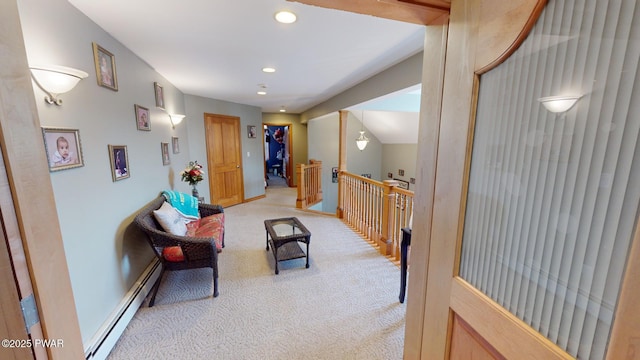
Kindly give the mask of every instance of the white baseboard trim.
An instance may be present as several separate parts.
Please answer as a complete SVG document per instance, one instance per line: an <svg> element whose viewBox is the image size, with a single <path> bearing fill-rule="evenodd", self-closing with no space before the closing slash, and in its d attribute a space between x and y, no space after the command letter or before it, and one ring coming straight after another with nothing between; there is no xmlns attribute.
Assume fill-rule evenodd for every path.
<svg viewBox="0 0 640 360"><path fill-rule="evenodd" d="M161 267L158 260L154 259L142 274L107 320L88 343L84 344L85 356L86 360L104 360L108 355L143 302L158 278L160 274Z"/></svg>

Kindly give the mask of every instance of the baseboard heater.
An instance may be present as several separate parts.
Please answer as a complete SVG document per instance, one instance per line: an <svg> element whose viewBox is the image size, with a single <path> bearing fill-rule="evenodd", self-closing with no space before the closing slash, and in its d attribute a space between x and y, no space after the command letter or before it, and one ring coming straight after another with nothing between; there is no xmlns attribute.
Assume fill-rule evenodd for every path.
<svg viewBox="0 0 640 360"><path fill-rule="evenodd" d="M154 285L160 274L160 262L155 258L145 270L101 328L97 331L95 336L84 346L86 360L102 360L106 358L146 297Z"/></svg>

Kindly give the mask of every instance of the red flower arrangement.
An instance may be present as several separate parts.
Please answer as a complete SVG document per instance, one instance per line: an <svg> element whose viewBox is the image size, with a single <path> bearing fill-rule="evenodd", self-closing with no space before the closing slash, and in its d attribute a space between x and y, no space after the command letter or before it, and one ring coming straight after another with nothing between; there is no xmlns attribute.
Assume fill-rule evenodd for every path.
<svg viewBox="0 0 640 360"><path fill-rule="evenodd" d="M190 164L181 172L182 181L188 182L191 186L196 185L204 179L203 178L204 171L202 171L202 165L198 164L196 160L188 163Z"/></svg>

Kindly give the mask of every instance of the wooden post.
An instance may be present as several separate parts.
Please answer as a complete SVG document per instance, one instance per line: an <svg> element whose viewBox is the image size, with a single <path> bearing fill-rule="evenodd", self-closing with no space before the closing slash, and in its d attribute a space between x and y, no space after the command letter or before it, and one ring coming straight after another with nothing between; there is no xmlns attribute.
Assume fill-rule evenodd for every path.
<svg viewBox="0 0 640 360"><path fill-rule="evenodd" d="M306 188L305 175L304 177L305 171L305 164L299 163L296 166L296 172L298 180L296 205L296 208L306 208Z"/></svg>
<svg viewBox="0 0 640 360"><path fill-rule="evenodd" d="M392 223L390 220L390 213L391 215L390 207L396 203L392 200L394 195L392 189L399 184L394 180L383 180L383 206L381 234L381 237L378 243L379 247L379 252L384 255L390 255L391 253L392 246L389 234L390 234L390 224Z"/></svg>
<svg viewBox="0 0 640 360"><path fill-rule="evenodd" d="M18 273L19 288L26 292L8 294L6 289L15 290L3 283L1 300L3 313L12 309L6 302L19 296L27 297L33 294L40 323L30 327L32 341L42 340L55 342L59 346L29 347L25 358L74 359L85 359L81 334L71 283L48 164L44 155L45 151L28 63L18 8L18 0L0 1L0 61L3 65L0 69L0 146L2 150L2 172L0 190L2 207L0 217L3 224L3 240L10 248L17 242L26 257L11 259ZM7 316L3 322L2 335L26 334L23 330ZM18 349L0 349L5 358L26 355ZM22 345L24 338L14 338ZM13 271L5 266L1 271Z"/></svg>
<svg viewBox="0 0 640 360"><path fill-rule="evenodd" d="M347 153L346 146L347 123L349 111L343 110L339 110L339 148L338 177L338 206L336 210L336 216L340 219L344 218L344 203L345 199L343 198L344 186L343 182L341 178L340 174L347 171Z"/></svg>

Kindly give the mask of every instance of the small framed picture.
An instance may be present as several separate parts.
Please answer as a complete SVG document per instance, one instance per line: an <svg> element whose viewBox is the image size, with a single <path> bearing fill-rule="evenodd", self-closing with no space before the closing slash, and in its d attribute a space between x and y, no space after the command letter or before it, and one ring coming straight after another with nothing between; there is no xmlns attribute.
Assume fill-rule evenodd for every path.
<svg viewBox="0 0 640 360"><path fill-rule="evenodd" d="M248 138L256 138L257 136L256 131L256 126L250 125L248 125L247 128Z"/></svg>
<svg viewBox="0 0 640 360"><path fill-rule="evenodd" d="M163 165L168 165L170 164L169 149L169 143L167 143L161 142L161 147L162 161Z"/></svg>
<svg viewBox="0 0 640 360"><path fill-rule="evenodd" d="M135 110L135 114L137 127L138 130L149 131L150 131L150 116L149 109L136 104L134 106Z"/></svg>
<svg viewBox="0 0 640 360"><path fill-rule="evenodd" d="M389 172L387 174L388 179L389 178L393 178L393 173Z"/></svg>
<svg viewBox="0 0 640 360"><path fill-rule="evenodd" d="M409 189L409 182L399 179L396 178L392 180L394 180L397 181L399 185L397 186L400 188L407 190Z"/></svg>
<svg viewBox="0 0 640 360"><path fill-rule="evenodd" d="M111 167L112 178L114 182L125 179L130 177L130 170L128 160L128 154L126 145L108 145L109 154Z"/></svg>
<svg viewBox="0 0 640 360"><path fill-rule="evenodd" d="M410 178L410 184L415 184L415 178Z"/></svg>
<svg viewBox="0 0 640 360"><path fill-rule="evenodd" d="M115 91L118 91L118 87L116 70L115 59L114 55L96 43L92 43L93 47L94 59L98 85L108 88Z"/></svg>
<svg viewBox="0 0 640 360"><path fill-rule="evenodd" d="M48 161L50 172L84 166L78 129L71 129L48 127L42 127L43 136L46 154Z"/></svg>
<svg viewBox="0 0 640 360"><path fill-rule="evenodd" d="M163 109L165 108L164 97L163 88L158 82L154 82L154 89L155 95L156 107Z"/></svg>
<svg viewBox="0 0 640 360"><path fill-rule="evenodd" d="M177 137L172 137L172 148L173 154L177 154L180 153L179 142L179 138Z"/></svg>
<svg viewBox="0 0 640 360"><path fill-rule="evenodd" d="M398 171L398 175L400 176L404 176L404 171L403 169L399 169Z"/></svg>

